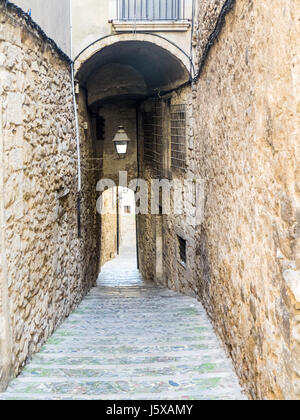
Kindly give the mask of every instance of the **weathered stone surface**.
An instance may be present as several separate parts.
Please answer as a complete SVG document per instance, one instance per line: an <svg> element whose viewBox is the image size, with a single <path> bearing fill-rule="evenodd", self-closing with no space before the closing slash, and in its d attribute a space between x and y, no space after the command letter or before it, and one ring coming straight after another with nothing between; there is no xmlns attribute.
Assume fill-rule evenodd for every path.
<svg viewBox="0 0 300 420"><path fill-rule="evenodd" d="M191 85L157 100L162 107L161 125L156 127L163 144L154 151L157 161L162 157L163 174L157 174L157 168L143 160L143 147L139 148L140 174L149 182L154 177L200 179L205 181L205 205L204 220L200 227L195 221L195 197L188 191L182 214L139 216L140 268L145 278L201 299L235 364L236 370L252 399L291 399L299 396L300 349L299 338L300 201L299 140L299 22L296 2L292 0L267 2L239 0L226 19L225 26L206 57L207 43L218 19L225 0L200 1L193 42L196 62L203 65L199 80ZM37 35L20 28L0 13L0 51L1 136L0 216L1 248L0 285L8 284L10 315L5 318L3 331L7 334L7 318L11 325L11 356L0 368L1 375L6 378L5 368L11 363L15 374L79 302L91 287L97 269L99 246L95 236L100 230L95 214L95 188L98 174L117 180L119 170L129 170L129 179L137 176L136 153L136 104L127 100L105 105L101 110L108 124L103 145L93 143L93 126L83 90L78 97L81 131L83 190L81 194L82 238L77 239L76 148L69 68ZM186 170L172 171L170 165L170 105L186 104ZM117 160L111 139L117 130L118 117L127 122L132 140L127 159ZM186 264L181 262L178 236L186 240ZM142 147L143 136L141 112L149 106L148 101L139 108L139 141ZM103 261L108 259L115 242L110 238L104 246ZM103 224L105 237L114 230L109 217ZM96 169L91 170L91 158L97 158ZM103 49L112 41L108 38L103 41ZM81 56L81 65L91 51ZM4 286L0 300L5 305ZM136 42L140 35L131 34ZM93 52L98 52L96 43Z"/></svg>
<svg viewBox="0 0 300 420"><path fill-rule="evenodd" d="M121 399L132 400L183 400L246 400L245 396L239 384L231 362L222 348L202 305L193 299L144 281L136 268L135 250L131 242L126 250L122 250L121 256L105 265L97 283L81 304L60 327L41 350L26 367L20 376L11 383L6 393L0 395L0 400L97 400L102 399L117 400Z"/></svg>
<svg viewBox="0 0 300 420"><path fill-rule="evenodd" d="M250 396L255 399L292 399L299 395L299 383L293 380L300 353L298 332L299 316L294 313L299 297L299 225L297 213L299 208L299 87L299 26L295 1L287 1L284 6L277 0L271 5L265 2L238 1L226 19L225 25L207 58L199 80L192 88L192 118L187 120L188 170L183 176L205 179L205 217L201 227L193 229L189 219L193 212L191 199L186 214L177 218L173 215L163 217L163 237L164 273L163 284L189 294L194 293L202 300L220 335L235 363L236 369ZM224 1L212 0L208 2L201 2L194 42L198 62L200 62L209 36L214 29ZM155 231L155 217L146 216L140 221L141 265L146 278L155 279L156 238ZM178 230L187 237L188 257L187 268L183 269L178 262ZM171 103L190 103L189 88L172 94ZM153 174L144 172L144 176L149 179Z"/></svg>
<svg viewBox="0 0 300 420"><path fill-rule="evenodd" d="M18 92L8 92L7 97L7 121L8 123L12 123L16 125L18 125L22 123L23 116L22 109L22 93Z"/></svg>
<svg viewBox="0 0 300 420"><path fill-rule="evenodd" d="M285 270L283 274L284 280L286 281L289 288L292 292L297 302L300 302L300 271L289 270Z"/></svg>
<svg viewBox="0 0 300 420"><path fill-rule="evenodd" d="M0 226L5 230L1 239L1 268L6 264L6 269L0 269L0 301L3 296L4 285L7 279L10 314L0 305L0 371L0 389L7 381L7 368L10 364L10 376L17 375L30 357L38 350L52 332L74 308L95 282L98 270L98 251L96 236L96 196L93 174L88 180L84 175L81 208L85 229L82 233L82 237L78 238L76 205L77 199L77 155L70 69L69 65L37 34L23 26L21 43L20 28L25 23L17 15L13 15L14 21L5 13L5 23L0 26L0 86L1 95L0 118L0 164L3 175L3 186L0 181ZM86 157L92 154L91 144L82 141L82 148ZM70 191L64 198L58 198L61 189ZM0 9L0 20L4 19L4 11ZM6 330L9 322L10 331Z"/></svg>

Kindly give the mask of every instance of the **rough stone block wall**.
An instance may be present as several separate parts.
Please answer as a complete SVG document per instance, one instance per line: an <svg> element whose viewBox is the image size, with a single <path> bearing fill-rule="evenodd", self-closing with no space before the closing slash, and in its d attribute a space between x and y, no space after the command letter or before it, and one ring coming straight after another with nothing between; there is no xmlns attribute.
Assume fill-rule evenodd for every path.
<svg viewBox="0 0 300 420"><path fill-rule="evenodd" d="M140 252L139 255L139 261L140 269L144 279L147 281L156 281L156 272L155 268L156 264L156 236L155 221L155 217L150 215L138 215L138 232ZM150 176L148 173L149 179L147 177L147 173L144 172L142 175L143 179L149 181Z"/></svg>
<svg viewBox="0 0 300 420"><path fill-rule="evenodd" d="M192 214L192 205L187 205L187 213L182 217L164 217L163 229L164 243L164 284L174 289L196 294L204 304L221 338L233 360L242 383L251 399L300 399L300 357L299 230L299 172L300 160L299 137L299 33L299 10L293 0L268 2L246 1L230 2L211 0L200 4L197 28L194 38L198 62L201 66L200 78L193 86L192 117L188 128L187 141L190 151L187 162L190 170L185 175L205 180L205 216L203 224L193 231L188 213ZM143 226L146 230L144 271L156 277L149 258L155 257L155 237L152 223L155 217L146 216ZM181 232L187 239L189 275L185 277L176 260L176 235ZM230 3L234 4L216 41L212 43L210 35L215 29L222 7ZM183 100L190 103L188 96L182 90ZM207 48L208 39L213 48Z"/></svg>
<svg viewBox="0 0 300 420"><path fill-rule="evenodd" d="M240 1L226 19L226 23L217 42L211 51L195 92L198 98L196 104L198 147L197 173L206 180L206 195L205 218L201 231L197 232L197 256L198 278L202 290L200 295L235 363L238 372L251 397L260 399L294 398L299 393L299 358L297 329L298 309L297 302L297 285L299 281L299 196L298 192L299 144L299 52L295 51L299 29L295 1L272 2L272 7L264 2Z"/></svg>
<svg viewBox="0 0 300 420"><path fill-rule="evenodd" d="M82 216L85 220L82 237L78 239L77 220L77 179L76 142L70 71L70 66L65 57L46 40L39 30L25 20L14 7L10 6L6 9L1 1L0 8L0 121L1 197L1 261L0 282L2 293L8 290L8 312L3 311L4 322L10 335L5 338L6 348L2 351L0 364L5 363L10 375L18 374L28 358L39 349L45 340L80 301L94 283L97 272L97 250L95 233L95 186L87 185L87 190L82 192ZM87 145L84 153L89 154L90 150ZM1 379L5 382L3 370Z"/></svg>
<svg viewBox="0 0 300 420"><path fill-rule="evenodd" d="M102 196L105 213L101 215L101 266L112 259L117 255L117 222L116 199L116 187L115 189L106 190Z"/></svg>
<svg viewBox="0 0 300 420"><path fill-rule="evenodd" d="M103 144L103 166L102 177L113 180L117 185L119 181L119 171L127 171L128 175L128 182L137 177L137 156L136 133L136 111L135 102L128 100L121 100L116 104L108 104L101 107L100 115L105 119L105 138ZM116 152L114 143L112 141L119 127L123 125L130 140L126 157L123 159L119 159Z"/></svg>
<svg viewBox="0 0 300 420"><path fill-rule="evenodd" d="M107 214L101 216L101 267L109 261L116 257L117 253L117 220L116 215Z"/></svg>
<svg viewBox="0 0 300 420"><path fill-rule="evenodd" d="M195 19L195 27L193 35L193 44L196 62L198 67L201 63L204 57L207 53L208 46L211 42L211 36L215 29L222 10L225 4L231 2L224 0L206 0L204 1L199 1L197 5L197 9Z"/></svg>
<svg viewBox="0 0 300 420"><path fill-rule="evenodd" d="M151 204L151 197L150 193L151 189L151 180L157 176L153 163L149 162L149 158L145 160L145 131L143 113L146 112L150 112L152 101L147 99L139 108L139 116L138 120L139 130L139 136L138 140L139 144L139 154L138 158L140 162L140 178L146 181L148 190L148 214L138 214L138 224L137 224L139 248L139 262L140 270L144 278L148 281L158 281L156 270L156 261L157 257L156 252L156 216L150 214ZM169 119L166 119L164 124L168 125Z"/></svg>
<svg viewBox="0 0 300 420"><path fill-rule="evenodd" d="M97 111L104 121L104 139L100 141L95 141L96 154L98 158L97 165L99 171L97 174L97 182L101 179L106 179L117 185L119 184L119 172L127 172L127 178L128 184L133 180L137 178L137 144L136 121L136 110L135 101L123 99L116 104L104 104L99 108L98 106L90 107L89 110ZM116 208L113 214L109 214L101 215L101 267L116 255L117 249L117 229ZM126 157L122 160L117 155L114 143L112 141L121 125L125 128L127 134L130 140ZM97 92L97 82L102 83L101 79L94 79L89 87ZM87 115L81 115L82 121L89 119ZM84 108L84 105L79 105L80 110ZM94 99L98 99L97 95ZM98 198L100 194L98 191Z"/></svg>
<svg viewBox="0 0 300 420"><path fill-rule="evenodd" d="M174 197L173 190L171 190L171 214L162 216L150 215L140 215L139 220L139 233L141 249L140 254L141 271L146 279L150 280L154 280L165 286L173 289L197 297L199 290L194 280L195 266L195 251L196 247L195 240L195 208L194 197L182 194L182 213L178 215L174 215ZM174 92L168 104L162 107L163 111L163 132L167 134L164 137L164 148L167 149L167 155L170 155L170 106L179 105L185 105L186 113L186 164L187 170L171 170L170 163L170 158L165 160L164 168L163 172L169 175L168 179L171 183L176 180L180 181L184 186L184 180L193 180L195 177L195 137L194 133L195 121L193 113L193 106L192 93L190 88L185 88L180 91ZM160 226L157 222L157 217L162 217L163 230L162 235L163 247L162 251L163 255L163 263L164 275L157 280L156 271L157 248L156 243L157 239L161 233L156 230ZM188 263L185 269L179 260L179 247L177 235L187 240L187 255ZM151 166L146 166L143 161L141 165L142 171L142 178L148 182L148 190L151 191L151 180L156 178L155 172ZM141 130L141 143L143 143L143 134ZM149 197L149 211L151 208L150 195ZM163 203L166 198L163 195L162 199Z"/></svg>

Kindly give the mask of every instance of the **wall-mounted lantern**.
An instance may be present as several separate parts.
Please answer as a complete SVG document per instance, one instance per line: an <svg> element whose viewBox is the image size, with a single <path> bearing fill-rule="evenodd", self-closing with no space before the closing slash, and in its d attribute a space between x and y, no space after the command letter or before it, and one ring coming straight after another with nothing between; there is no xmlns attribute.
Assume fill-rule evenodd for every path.
<svg viewBox="0 0 300 420"><path fill-rule="evenodd" d="M113 140L113 142L115 145L116 151L120 159L124 159L127 153L128 147L128 145L130 141L129 137L127 135L123 126L119 126L119 128Z"/></svg>

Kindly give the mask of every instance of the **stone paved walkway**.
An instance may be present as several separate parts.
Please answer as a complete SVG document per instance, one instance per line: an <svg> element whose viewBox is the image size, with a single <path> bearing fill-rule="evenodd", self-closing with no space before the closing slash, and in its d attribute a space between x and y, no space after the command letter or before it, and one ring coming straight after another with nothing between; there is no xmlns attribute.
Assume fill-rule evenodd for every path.
<svg viewBox="0 0 300 420"><path fill-rule="evenodd" d="M218 341L202 306L195 300L144 282L135 267L135 262L126 252L123 258L119 257L105 266L99 278L98 284L83 301L79 307L61 326L42 349L32 360L17 379L13 381L5 394L0 395L0 399L41 399L45 400L76 399L154 399L191 399L202 400L245 399L242 393L231 364Z"/></svg>

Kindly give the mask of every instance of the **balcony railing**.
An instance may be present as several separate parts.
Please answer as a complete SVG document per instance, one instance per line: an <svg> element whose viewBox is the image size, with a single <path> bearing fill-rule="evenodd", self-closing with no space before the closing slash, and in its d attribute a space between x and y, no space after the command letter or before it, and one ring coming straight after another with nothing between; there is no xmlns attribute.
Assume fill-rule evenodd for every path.
<svg viewBox="0 0 300 420"><path fill-rule="evenodd" d="M185 0L117 0L117 15L119 21L179 21L185 19Z"/></svg>

